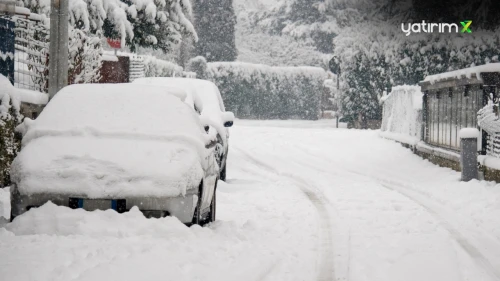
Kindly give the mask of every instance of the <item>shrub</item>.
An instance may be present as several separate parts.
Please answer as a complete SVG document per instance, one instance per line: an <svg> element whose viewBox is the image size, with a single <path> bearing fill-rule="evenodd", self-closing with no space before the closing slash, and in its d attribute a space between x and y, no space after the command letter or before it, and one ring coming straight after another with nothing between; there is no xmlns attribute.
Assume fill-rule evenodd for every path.
<svg viewBox="0 0 500 281"><path fill-rule="evenodd" d="M260 119L304 119L315 120L319 118L320 108L320 100L326 73L323 69L314 67L272 67L264 65L234 62L208 63L206 79L212 81L218 86L227 109L234 112L239 118Z"/></svg>
<svg viewBox="0 0 500 281"><path fill-rule="evenodd" d="M9 81L4 76L0 75L0 187L6 186L10 185L10 166L20 148L20 143L15 138L15 128L20 122L22 118L19 112L19 105L18 101L14 99L9 90L13 89L13 88Z"/></svg>
<svg viewBox="0 0 500 281"><path fill-rule="evenodd" d="M183 68L175 63L159 59L153 56L143 55L144 61L145 77L166 77L183 76Z"/></svg>

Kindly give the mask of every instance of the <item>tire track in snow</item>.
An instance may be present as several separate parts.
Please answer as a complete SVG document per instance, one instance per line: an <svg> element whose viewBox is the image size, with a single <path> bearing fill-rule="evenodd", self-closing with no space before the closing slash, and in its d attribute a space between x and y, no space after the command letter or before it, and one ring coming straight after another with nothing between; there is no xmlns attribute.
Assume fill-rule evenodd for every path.
<svg viewBox="0 0 500 281"><path fill-rule="evenodd" d="M336 280L334 269L335 268L333 240L333 235L332 231L333 227L331 220L330 214L327 207L327 201L321 192L317 188L311 189L310 184L305 180L295 175L287 173L283 173L270 165L247 153L247 152L236 147L236 150L248 160L258 166L279 176L284 176L294 181L301 189L304 194L317 210L320 221L320 247L322 250L321 255L319 272L317 280L320 281L329 281Z"/></svg>
<svg viewBox="0 0 500 281"><path fill-rule="evenodd" d="M437 202L433 204L433 200L425 195L419 194L422 193L416 190L403 183L384 179L376 176L361 173L342 167L336 167L350 174L366 178L370 178L377 182L384 188L397 193L413 202L424 209L433 217L438 221L441 226L449 233L451 237L467 254L468 256L494 280L500 281L500 269L494 266L486 256L464 235L448 220L443 216L444 211L440 208ZM338 171L327 171L319 167L308 164L304 165L324 173L340 175L343 174Z"/></svg>
<svg viewBox="0 0 500 281"><path fill-rule="evenodd" d="M485 270L486 273L495 280L500 281L500 270L491 264L491 262L482 254L480 250L473 245L462 233L451 224L449 220L445 219L441 212L437 211L437 207L423 199L415 191L389 182L385 180L382 180L378 182L385 188L394 192L396 192L412 201L423 208L432 216L437 219L441 226L449 232L451 236L457 243L472 259L475 263ZM409 193L415 193L412 195Z"/></svg>

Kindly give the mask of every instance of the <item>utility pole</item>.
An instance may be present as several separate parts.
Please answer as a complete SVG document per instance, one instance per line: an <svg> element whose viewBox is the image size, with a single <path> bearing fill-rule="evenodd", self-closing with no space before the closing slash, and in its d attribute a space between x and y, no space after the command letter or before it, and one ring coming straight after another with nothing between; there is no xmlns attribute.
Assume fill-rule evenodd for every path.
<svg viewBox="0 0 500 281"><path fill-rule="evenodd" d="M68 4L68 0L51 0L50 29L49 66L49 97L50 99L61 89L68 84Z"/></svg>
<svg viewBox="0 0 500 281"><path fill-rule="evenodd" d="M330 60L329 65L330 71L336 75L337 77L337 94L339 94L340 86L340 77L341 73L340 60L338 57L335 56ZM337 111L336 114L336 128L339 128L339 115Z"/></svg>

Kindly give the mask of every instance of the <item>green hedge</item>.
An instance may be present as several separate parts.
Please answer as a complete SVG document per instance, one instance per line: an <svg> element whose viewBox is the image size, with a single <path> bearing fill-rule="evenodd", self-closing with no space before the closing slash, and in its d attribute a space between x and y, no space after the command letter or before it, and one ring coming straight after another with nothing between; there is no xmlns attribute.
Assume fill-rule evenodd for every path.
<svg viewBox="0 0 500 281"><path fill-rule="evenodd" d="M199 77L212 81L218 86L225 103L226 110L233 111L238 118L253 119L299 119L318 120L320 111L320 100L324 82L327 77L326 73L323 69L314 67L272 67L263 65L235 62L217 62L207 64L206 77Z"/></svg>

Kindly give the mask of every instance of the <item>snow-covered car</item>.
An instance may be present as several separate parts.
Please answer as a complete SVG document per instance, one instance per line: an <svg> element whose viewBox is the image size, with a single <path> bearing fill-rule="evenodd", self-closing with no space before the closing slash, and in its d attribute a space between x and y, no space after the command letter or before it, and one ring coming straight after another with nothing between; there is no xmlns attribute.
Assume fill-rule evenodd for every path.
<svg viewBox="0 0 500 281"><path fill-rule="evenodd" d="M178 78L155 77L151 78L142 78L134 80L135 84L164 86L170 89L181 89L187 92L186 102L206 120L205 122L209 124L217 133L217 142L215 150L217 158L217 162L220 168L219 178L222 180L226 179L227 156L229 151L229 132L228 128L232 126L234 122L234 114L226 110L218 87L213 83L206 80L187 78Z"/></svg>
<svg viewBox="0 0 500 281"><path fill-rule="evenodd" d="M40 206L51 200L56 205L80 208L90 211L98 209L114 209L121 213L136 206L148 217L174 216L186 224L203 224L215 220L216 197L215 193L219 171L214 152L216 141L215 134L207 133L199 115L183 102L186 96L179 92L167 96L163 87L128 84L82 84L68 86L59 91L35 121L27 120L17 128L23 136L21 151L12 164L11 176L13 182L11 219L20 216L31 208Z"/></svg>

